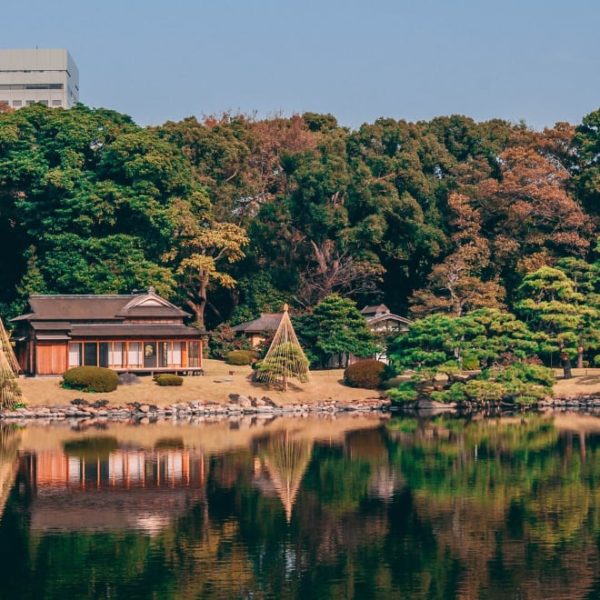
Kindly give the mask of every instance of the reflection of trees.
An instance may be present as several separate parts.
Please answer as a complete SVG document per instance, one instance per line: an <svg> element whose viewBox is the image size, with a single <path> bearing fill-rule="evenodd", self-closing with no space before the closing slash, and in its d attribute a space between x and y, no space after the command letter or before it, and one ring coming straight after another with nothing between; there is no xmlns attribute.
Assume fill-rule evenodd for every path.
<svg viewBox="0 0 600 600"><path fill-rule="evenodd" d="M44 535L30 530L28 487L24 481L13 488L0 532L0 576L6 598L112 597L133 599L151 597L174 599L261 597L292 598L389 598L440 599L511 598L538 599L599 597L595 575L600 569L600 439L589 433L585 453L581 451L582 438L571 434L559 435L551 419L534 416L528 418L470 421L448 418L394 421L383 431L352 433L341 443L314 443L309 439L302 441L292 431L258 438L246 448L211 457L204 495L196 497L162 529L150 535L125 531L110 533L74 531L68 535ZM19 573L19 585L11 574Z"/></svg>
<svg viewBox="0 0 600 600"><path fill-rule="evenodd" d="M583 597L594 580L594 573L600 562L594 539L600 530L594 525L598 511L594 457L600 459L600 450L588 448L587 460L583 460L585 452L572 452L573 437L561 440L549 419L534 416L523 420L465 422L461 420L443 419L394 425L390 435L399 442L393 454L394 463L400 467L414 496L416 511L436 532L437 543L459 561L462 569L458 590L461 598L522 596L526 598Z"/></svg>

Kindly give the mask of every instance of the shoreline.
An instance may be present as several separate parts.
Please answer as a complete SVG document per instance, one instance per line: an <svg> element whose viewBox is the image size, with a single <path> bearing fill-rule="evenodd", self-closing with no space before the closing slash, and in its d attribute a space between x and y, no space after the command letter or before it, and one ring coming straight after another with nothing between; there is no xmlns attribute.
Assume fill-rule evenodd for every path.
<svg viewBox="0 0 600 600"><path fill-rule="evenodd" d="M337 400L318 401L310 403L294 403L279 405L266 396L259 398L234 394L230 394L230 401L226 403L193 401L176 403L166 406L158 406L151 403L133 403L111 406L104 398L91 403L82 399L74 399L70 405L46 405L19 408L12 410L0 411L0 421L29 420L43 419L54 420L99 418L123 420L170 418L176 420L194 417L220 417L263 416L267 417L284 416L305 416L311 414L324 414L386 412L390 409L391 402L385 398L343 401Z"/></svg>

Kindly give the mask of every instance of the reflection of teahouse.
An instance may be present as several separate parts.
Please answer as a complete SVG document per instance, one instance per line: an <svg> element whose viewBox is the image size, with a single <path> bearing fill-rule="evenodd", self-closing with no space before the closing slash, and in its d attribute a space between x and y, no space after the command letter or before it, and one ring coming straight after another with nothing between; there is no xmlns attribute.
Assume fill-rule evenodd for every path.
<svg viewBox="0 0 600 600"><path fill-rule="evenodd" d="M160 296L151 287L147 292L125 295L32 295L29 300L29 312L12 320L15 325L14 339L17 343L17 356L23 373L34 375L63 374L69 367L88 366L108 367L118 371L151 372L157 371L200 372L202 367L202 332L195 328L186 326L183 321L189 315Z"/></svg>
<svg viewBox="0 0 600 600"><path fill-rule="evenodd" d="M133 529L155 534L188 510L191 504L205 502L205 460L203 454L187 450L117 450L101 455L85 454L75 455L59 452L46 452L24 455L21 460L21 473L32 493L31 510L31 528L35 531L58 530L116 530Z"/></svg>

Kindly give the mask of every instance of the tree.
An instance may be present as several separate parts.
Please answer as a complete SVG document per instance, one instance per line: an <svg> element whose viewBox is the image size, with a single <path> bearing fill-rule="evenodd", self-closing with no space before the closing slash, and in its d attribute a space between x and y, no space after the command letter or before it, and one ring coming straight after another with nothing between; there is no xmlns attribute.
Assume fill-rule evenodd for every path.
<svg viewBox="0 0 600 600"><path fill-rule="evenodd" d="M370 330L365 319L357 308L355 301L333 294L326 298L315 307L312 313L295 320L297 327L299 338L308 349L318 357L318 362L322 367L326 366L332 357L336 357L340 366L347 366L350 354L360 357L368 357L374 355L378 349L375 336Z"/></svg>
<svg viewBox="0 0 600 600"><path fill-rule="evenodd" d="M448 372L464 368L468 361L468 369L492 367L507 361L526 359L535 356L538 350L538 344L535 337L525 324L510 313L496 309L480 309L458 317L442 314L435 314L413 321L408 332L397 337L390 346L390 356L396 368Z"/></svg>
<svg viewBox="0 0 600 600"><path fill-rule="evenodd" d="M521 272L534 270L550 262L552 256L568 255L583 256L588 249L591 225L582 209L569 194L566 188L570 173L556 160L527 145L507 149L500 154L501 175L500 179L491 178L479 183L477 194L481 207L484 228L492 232L492 251L496 258L498 268ZM521 257L517 265L514 261L514 257Z"/></svg>
<svg viewBox="0 0 600 600"><path fill-rule="evenodd" d="M565 379L572 377L571 360L585 349L582 345L585 338L585 331L591 327L597 328L599 314L596 309L586 304L584 295L577 291L574 282L561 270L549 267L542 268L526 276L517 290L517 300L515 308L532 330L540 334L541 340L541 351L548 354L559 353L563 366Z"/></svg>
<svg viewBox="0 0 600 600"><path fill-rule="evenodd" d="M178 266L176 271L185 302L194 313L196 327L205 330L205 315L209 291L217 285L226 288L232 288L235 284L235 279L225 270L226 266L241 260L244 256L243 248L249 241L243 229L232 223L220 223L214 220L208 211L195 211L192 206L177 202L172 209L177 214L178 226L175 235L176 245L164 256ZM203 213L203 220L198 220L198 212Z"/></svg>
<svg viewBox="0 0 600 600"><path fill-rule="evenodd" d="M581 124L577 127L574 142L577 153L577 163L574 168L574 186L578 196L585 208L597 219L600 214L600 108L584 117Z"/></svg>
<svg viewBox="0 0 600 600"><path fill-rule="evenodd" d="M452 252L439 264L435 266L428 278L428 285L425 289L417 291L413 296L411 310L414 315L422 315L434 312L447 312L455 316L460 316L465 312L483 307L501 308L504 291L496 279L484 281L482 277L490 265L490 253L488 241L482 236L480 211L472 207L467 197L453 192L447 201L452 215L450 225L454 230L451 239Z"/></svg>

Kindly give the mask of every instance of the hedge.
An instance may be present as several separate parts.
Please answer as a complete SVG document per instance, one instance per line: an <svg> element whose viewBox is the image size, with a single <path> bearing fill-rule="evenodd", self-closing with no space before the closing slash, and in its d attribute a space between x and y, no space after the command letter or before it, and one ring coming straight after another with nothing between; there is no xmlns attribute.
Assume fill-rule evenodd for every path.
<svg viewBox="0 0 600 600"><path fill-rule="evenodd" d="M68 389L74 389L89 392L111 392L117 389L118 383L118 374L108 368L88 366L83 366L70 369L64 373L63 377L62 386Z"/></svg>
<svg viewBox="0 0 600 600"><path fill-rule="evenodd" d="M227 353L226 358L226 363L230 365L235 365L239 366L252 364L254 362L255 358L254 352L249 350L234 350Z"/></svg>
<svg viewBox="0 0 600 600"><path fill-rule="evenodd" d="M380 387L382 382L386 366L383 362L378 361L374 359L365 359L352 364L345 369L344 374L344 383L351 387L355 387L371 389L376 389Z"/></svg>
<svg viewBox="0 0 600 600"><path fill-rule="evenodd" d="M184 381L183 377L177 375L171 374L159 374L155 380L157 385L162 386L182 386Z"/></svg>

